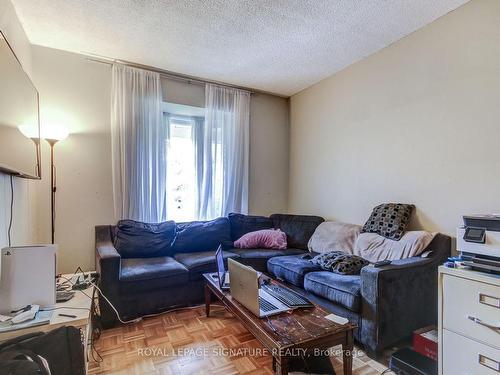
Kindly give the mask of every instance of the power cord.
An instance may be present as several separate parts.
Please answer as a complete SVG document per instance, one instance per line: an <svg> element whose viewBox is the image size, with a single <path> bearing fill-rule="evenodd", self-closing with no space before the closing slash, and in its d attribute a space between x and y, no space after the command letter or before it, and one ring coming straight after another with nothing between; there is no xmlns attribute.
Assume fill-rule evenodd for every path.
<svg viewBox="0 0 500 375"><path fill-rule="evenodd" d="M79 291L92 301L91 308L69 307L71 306L50 308L41 310L42 311L52 311L61 309L80 310L85 310L91 312L92 327L92 331L90 337L88 338L92 357L95 362L99 363L103 361L102 357L99 352L95 347L94 342L100 337L101 331L101 326L95 321L94 317L98 315L97 307L94 302L95 296L95 289L92 296L90 296L81 289L76 289L76 291ZM66 291L73 290L73 286L74 284L72 280L61 275L58 275L58 278L64 279L65 281L57 285L57 291ZM85 273L79 266L73 274L77 274L79 269L85 278ZM94 352L96 353L99 359L96 359ZM67 286L64 284L70 284Z"/></svg>
<svg viewBox="0 0 500 375"><path fill-rule="evenodd" d="M14 196L13 179L13 175L10 175L10 187L11 191L10 210L10 217L8 229L8 246L10 247L12 246L11 241L11 232L13 220L13 214Z"/></svg>
<svg viewBox="0 0 500 375"><path fill-rule="evenodd" d="M90 309L86 308L70 307L61 307L48 310L65 309L65 308L72 309L86 310L91 312L92 326L92 331L89 338L89 343L91 350L92 359L97 363L104 361L101 355L95 346L95 341L98 340L101 334L102 328L98 321L93 317L97 317L99 313L97 306L95 302L95 288L91 297L85 291L81 289L74 289L80 292L92 301ZM59 290L73 290L73 286L76 285L72 280L64 276L60 275L57 277L64 279L65 281L57 286ZM79 267L75 270L74 274L81 272L85 279L85 272ZM69 284L69 287L65 287L64 284ZM97 354L98 359L96 358L95 354Z"/></svg>
<svg viewBox="0 0 500 375"><path fill-rule="evenodd" d="M97 349L94 344L100 338L102 331L102 326L99 318L100 314L98 306L95 302L96 296L96 289L93 289L92 299L93 299L91 315L92 325L92 330L90 339L91 353L93 359L97 364L103 361L102 357ZM94 353L96 353L99 359L96 359Z"/></svg>
<svg viewBox="0 0 500 375"><path fill-rule="evenodd" d="M59 285L59 287L61 287L65 284L68 283L72 286L76 285L72 280L65 277L66 276L59 275L58 277L63 279L66 280L65 282ZM73 289L76 291L78 291L85 295L88 298L92 300L94 299L86 293L81 289ZM61 289L64 290L69 290L67 289ZM70 289L73 290L72 288Z"/></svg>
<svg viewBox="0 0 500 375"><path fill-rule="evenodd" d="M129 320L122 320L120 316L120 315L115 307L111 302L104 294L101 290L96 284L91 281L90 280L90 285L94 286L98 291L99 293L110 306L114 312L118 319L122 324L126 324L139 322L142 318L142 317Z"/></svg>
<svg viewBox="0 0 500 375"><path fill-rule="evenodd" d="M122 324L126 324L135 323L140 321L144 318L153 317L176 311L182 310L199 308L205 306L202 304L192 306L188 306L170 309L158 313L152 314L146 314L134 319L126 320L121 319L120 315L115 307L98 286L94 282L90 281L90 285L94 286L99 293L111 307L118 319ZM80 292L86 296L93 301L93 297L90 296L81 289L77 289L76 291ZM67 282L73 285L76 285L72 281L64 276L60 275L59 277L65 279L65 283Z"/></svg>
<svg viewBox="0 0 500 375"><path fill-rule="evenodd" d="M96 290L105 299L112 309L121 323L126 324L135 323L140 321L144 318L153 317L173 312L182 310L199 308L203 306L203 304L198 305L175 308L154 314L147 314L135 319L127 320L122 320L116 308L97 285L93 281L89 280L89 285L94 286L93 296L90 296L81 289L74 289L75 291L79 291L94 302ZM101 335L102 329L100 325L93 322L92 326L94 327L91 334L90 341L91 353L93 360L97 363L104 361L94 344L97 339L98 340ZM92 303L91 309L74 307L73 309L82 309L91 311L92 316L98 316L99 314L98 308L96 303ZM60 275L58 276L66 281L58 285L58 288L64 288L64 284L68 283L71 285L70 289L76 284L70 279L64 276ZM79 267L75 270L74 274L81 273L85 276L85 272ZM48 310L54 310L64 308L72 308L70 307L61 307ZM97 360L94 354L95 352L99 358ZM215 305L219 307L224 307L219 305Z"/></svg>
<svg viewBox="0 0 500 375"><path fill-rule="evenodd" d="M195 309L204 306L204 304L200 304L192 306L188 306L170 309L157 313L153 314L149 314L143 315L137 318L128 320L122 320L116 308L111 302L104 294L101 290L93 281L89 283L94 286L99 292L99 293L105 300L110 306L121 323L126 324L135 323L140 321L144 318L153 317L177 311L189 309Z"/></svg>

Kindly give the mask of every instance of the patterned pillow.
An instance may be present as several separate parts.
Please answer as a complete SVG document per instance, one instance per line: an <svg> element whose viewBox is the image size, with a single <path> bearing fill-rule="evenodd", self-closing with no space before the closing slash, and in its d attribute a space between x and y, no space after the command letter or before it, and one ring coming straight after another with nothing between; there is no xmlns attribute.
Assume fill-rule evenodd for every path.
<svg viewBox="0 0 500 375"><path fill-rule="evenodd" d="M403 235L410 220L411 215L415 206L411 204L391 203L387 203L376 206L373 210L370 217L363 227L361 233L376 233L384 237L395 240L399 240Z"/></svg>
<svg viewBox="0 0 500 375"><path fill-rule="evenodd" d="M311 262L319 266L325 270L344 275L355 275L360 274L361 269L370 263L368 261L358 256L349 254L341 251L331 251L331 252L320 254L311 259Z"/></svg>

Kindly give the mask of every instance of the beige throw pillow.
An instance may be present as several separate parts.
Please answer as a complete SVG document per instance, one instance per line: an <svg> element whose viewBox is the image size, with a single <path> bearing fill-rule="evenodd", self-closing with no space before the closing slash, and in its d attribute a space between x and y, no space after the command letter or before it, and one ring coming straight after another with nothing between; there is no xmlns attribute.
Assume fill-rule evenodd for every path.
<svg viewBox="0 0 500 375"><path fill-rule="evenodd" d="M420 255L425 250L432 240L436 233L424 231L407 231L399 241L389 239L375 233L361 233L358 237L354 249L354 254L359 256L373 263L382 260L394 260L403 259Z"/></svg>
<svg viewBox="0 0 500 375"><path fill-rule="evenodd" d="M324 253L334 251L342 251L351 254L353 253L356 239L360 233L362 227L359 225L345 223L333 221L327 221L320 224L316 229L309 241L308 244L309 251L320 253Z"/></svg>

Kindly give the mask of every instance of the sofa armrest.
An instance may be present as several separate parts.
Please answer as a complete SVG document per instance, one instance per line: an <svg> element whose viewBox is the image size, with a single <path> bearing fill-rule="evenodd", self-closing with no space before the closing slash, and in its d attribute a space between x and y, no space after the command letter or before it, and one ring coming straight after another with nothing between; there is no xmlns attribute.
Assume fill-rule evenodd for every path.
<svg viewBox="0 0 500 375"><path fill-rule="evenodd" d="M111 235L111 226L96 226L95 230L96 236L96 251L95 255L96 259L96 267L100 275L99 284L104 293L114 295L118 293L118 288L121 270L121 257L120 255L114 246Z"/></svg>
<svg viewBox="0 0 500 375"><path fill-rule="evenodd" d="M415 257L394 261L390 265L377 268L370 266L364 267L361 272L362 316L361 336L367 349L377 354L385 348L411 336L413 330L437 323L437 279L438 267L441 263L442 256L426 258Z"/></svg>
<svg viewBox="0 0 500 375"><path fill-rule="evenodd" d="M99 286L102 292L120 312L119 284L121 269L121 257L114 246L112 238L112 226L95 226L95 242L96 250L95 254L96 260L96 267L97 271L100 275L99 282ZM104 328L108 328L114 326L116 319L115 313L109 304L103 299L99 297L99 308L101 316L101 323Z"/></svg>

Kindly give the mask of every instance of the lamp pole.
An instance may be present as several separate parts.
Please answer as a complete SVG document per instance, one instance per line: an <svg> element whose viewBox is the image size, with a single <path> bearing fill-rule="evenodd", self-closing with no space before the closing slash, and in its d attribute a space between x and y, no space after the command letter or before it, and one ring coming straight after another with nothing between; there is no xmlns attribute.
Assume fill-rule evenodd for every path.
<svg viewBox="0 0 500 375"><path fill-rule="evenodd" d="M56 185L56 174L54 160L54 147L58 140L52 139L46 139L50 146L50 154L51 172L50 176L51 180L51 243L54 244L55 242L55 207Z"/></svg>
<svg viewBox="0 0 500 375"><path fill-rule="evenodd" d="M40 161L41 157L40 138L32 138L30 139L34 142L36 149L36 158L37 162L36 163L36 177L37 175L40 179L41 177L41 165Z"/></svg>
<svg viewBox="0 0 500 375"><path fill-rule="evenodd" d="M23 125L18 127L22 134L31 139L35 143L37 155L37 169L38 175L41 179L41 165L40 163L41 155L40 139L45 139L48 143L50 147L50 163L51 171L50 175L51 181L51 243L55 244L55 220L56 216L55 212L56 196L56 168L54 162L54 148L56 143L66 138L69 133L64 127L58 126L52 126L41 129L39 126Z"/></svg>

